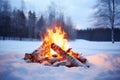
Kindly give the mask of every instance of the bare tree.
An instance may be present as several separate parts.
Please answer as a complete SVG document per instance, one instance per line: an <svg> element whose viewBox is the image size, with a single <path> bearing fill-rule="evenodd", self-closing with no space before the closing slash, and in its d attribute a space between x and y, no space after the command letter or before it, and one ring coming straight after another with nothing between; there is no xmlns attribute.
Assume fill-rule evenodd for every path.
<svg viewBox="0 0 120 80"><path fill-rule="evenodd" d="M68 18L64 17L67 15L65 15L60 11L59 10L58 8L57 10L57 5L55 3L51 3L51 5L47 8L49 9L48 12L49 13L48 18L48 26L51 26L52 28L53 24L56 24L62 27L63 29L67 34L67 38L70 39L75 39L76 35L76 34L72 20L69 16Z"/></svg>
<svg viewBox="0 0 120 80"><path fill-rule="evenodd" d="M49 13L48 18L48 23L47 23L49 27L52 26L54 25L52 24L54 24L56 20L55 20L57 15L56 12L57 14L56 7L57 7L55 3L53 2L51 2L50 6L48 8L48 15Z"/></svg>
<svg viewBox="0 0 120 80"><path fill-rule="evenodd" d="M24 0L21 0L21 11L25 11L25 7L26 9L25 4Z"/></svg>
<svg viewBox="0 0 120 80"><path fill-rule="evenodd" d="M96 16L94 16L96 21L95 22L95 26L100 27L110 27L111 29L111 39L113 44L115 40L114 39L114 34L115 36L114 32L114 28L118 26L120 26L120 1L118 0L98 0L96 6L95 5L95 10L96 10L94 15Z"/></svg>
<svg viewBox="0 0 120 80"><path fill-rule="evenodd" d="M64 26L67 33L69 39L73 39L72 40L76 38L76 32L74 26L74 25L71 18L69 17L68 17L65 23L65 26Z"/></svg>

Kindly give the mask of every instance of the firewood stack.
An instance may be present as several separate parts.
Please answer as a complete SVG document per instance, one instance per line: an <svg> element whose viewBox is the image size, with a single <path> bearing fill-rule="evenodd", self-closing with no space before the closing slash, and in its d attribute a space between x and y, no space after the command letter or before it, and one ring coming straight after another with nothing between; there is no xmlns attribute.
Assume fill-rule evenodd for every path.
<svg viewBox="0 0 120 80"><path fill-rule="evenodd" d="M35 62L45 65L52 66L56 66L54 67L59 66L74 67L79 67L80 66L84 67L88 67L90 66L86 63L88 63L87 59L82 56L82 55L75 52L71 50L73 48L70 48L66 51L65 51L59 46L54 43L51 44L51 49L57 53L58 54L53 54L52 57L46 57L48 56L44 57L42 56L44 55L41 55L43 51L43 49L41 48L39 48L31 53L26 53L24 59L25 60L29 62ZM59 54L59 58L58 56Z"/></svg>

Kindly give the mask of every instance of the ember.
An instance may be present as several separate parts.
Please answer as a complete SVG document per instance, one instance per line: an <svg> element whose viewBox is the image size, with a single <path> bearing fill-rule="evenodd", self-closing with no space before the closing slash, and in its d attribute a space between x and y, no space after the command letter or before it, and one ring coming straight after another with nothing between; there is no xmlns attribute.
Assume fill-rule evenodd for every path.
<svg viewBox="0 0 120 80"><path fill-rule="evenodd" d="M43 38L43 44L37 49L30 54L31 53L26 53L24 58L25 60L29 60L31 62L37 62L45 65L58 66L63 65L69 67L76 67L74 66L78 67L76 66L90 67L85 63L87 63L87 59L86 59L80 55L81 54L75 52L70 49L73 49L68 47L67 39L65 38L66 34L62 29L62 27L60 26L54 25L54 27L52 28L48 28Z"/></svg>

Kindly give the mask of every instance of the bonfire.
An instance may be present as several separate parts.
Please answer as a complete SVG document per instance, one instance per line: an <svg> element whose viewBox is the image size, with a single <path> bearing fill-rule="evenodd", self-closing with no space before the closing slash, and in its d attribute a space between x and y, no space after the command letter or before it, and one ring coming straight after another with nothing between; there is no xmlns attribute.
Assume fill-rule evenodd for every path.
<svg viewBox="0 0 120 80"><path fill-rule="evenodd" d="M87 59L82 56L82 54L72 51L72 48L69 48L68 41L66 38L66 34L67 35L65 31L62 28L62 27L55 24L52 28L48 28L46 31L46 32L43 37L43 41L42 45L31 53L25 53L25 55L24 59L29 62L35 62L46 65L51 66L60 66L75 67L81 66L84 67L90 67L87 64Z"/></svg>

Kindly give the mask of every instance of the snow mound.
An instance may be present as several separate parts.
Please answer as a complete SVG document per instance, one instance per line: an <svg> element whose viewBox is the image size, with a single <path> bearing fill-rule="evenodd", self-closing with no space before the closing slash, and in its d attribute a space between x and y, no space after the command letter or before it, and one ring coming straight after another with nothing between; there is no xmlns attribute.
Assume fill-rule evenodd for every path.
<svg viewBox="0 0 120 80"><path fill-rule="evenodd" d="M90 68L77 67L69 68L62 66L58 67L44 66L38 63L26 63L23 59L24 54L10 54L0 55L0 80L34 80L32 79L37 80L120 80L120 64L120 54L108 54L100 53L102 54L97 54L89 56L86 56L91 66L90 67Z"/></svg>

